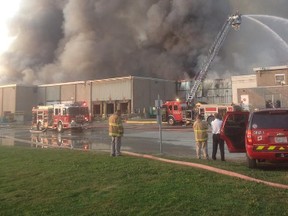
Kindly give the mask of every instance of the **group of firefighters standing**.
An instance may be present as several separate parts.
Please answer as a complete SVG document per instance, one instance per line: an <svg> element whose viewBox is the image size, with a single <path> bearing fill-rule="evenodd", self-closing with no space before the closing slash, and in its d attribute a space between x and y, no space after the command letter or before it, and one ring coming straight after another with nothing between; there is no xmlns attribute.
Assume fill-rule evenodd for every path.
<svg viewBox="0 0 288 216"><path fill-rule="evenodd" d="M207 144L208 138L208 123L205 121L203 121L201 115L196 116L196 120L193 125L194 132L196 144L196 157L200 160L202 155L204 159L209 159L208 152L208 148ZM215 119L211 122L212 134L212 141L213 145L212 152L212 159L216 161L216 157L218 146L219 146L220 151L221 161L225 161L224 148L224 142L225 141L220 138L220 131L222 124L221 116L217 113L214 114Z"/></svg>
<svg viewBox="0 0 288 216"><path fill-rule="evenodd" d="M205 121L203 121L201 115L198 115L193 125L194 132L196 144L196 156L199 160L203 156L203 159L209 159L207 142L208 140L208 123ZM117 110L114 114L109 117L109 135L112 138L111 143L111 156L121 156L121 139L124 133L124 128L122 122L121 115L121 111ZM212 159L216 161L216 157L218 146L220 150L221 161L225 161L224 148L224 141L220 137L220 131L222 124L221 116L217 113L214 114L215 119L211 122L213 147L212 154Z"/></svg>

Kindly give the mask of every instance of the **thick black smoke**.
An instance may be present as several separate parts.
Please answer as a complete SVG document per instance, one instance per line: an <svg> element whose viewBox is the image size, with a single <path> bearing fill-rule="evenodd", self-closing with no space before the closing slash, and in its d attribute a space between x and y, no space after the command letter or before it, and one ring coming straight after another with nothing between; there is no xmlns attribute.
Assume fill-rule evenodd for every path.
<svg viewBox="0 0 288 216"><path fill-rule="evenodd" d="M181 79L192 78L199 69L202 60L228 15L238 10L243 14L266 14L285 17L288 7L288 2L284 0L263 0L251 1L245 0L239 1L233 0L103 0L23 0L19 12L12 20L10 26L11 34L17 36L9 51L3 54L0 59L0 65L1 83L20 83L31 84L61 82L92 79L98 79L130 75L155 77L167 79ZM239 32L231 32L211 68L220 76L224 74L244 74L251 73L251 67L259 66L263 63L280 64L286 60L283 64L287 64L287 52L281 50L281 59L274 60L273 55L277 55L281 45L275 45L276 48L271 50L274 46L266 41L264 50L262 42L266 40L271 41L268 34L264 33L264 39L259 40L259 31L254 33L255 25L250 24L251 20L244 18L246 28L242 27ZM248 57L247 53L251 54L252 49L255 58ZM273 53L271 55L266 53L267 49Z"/></svg>

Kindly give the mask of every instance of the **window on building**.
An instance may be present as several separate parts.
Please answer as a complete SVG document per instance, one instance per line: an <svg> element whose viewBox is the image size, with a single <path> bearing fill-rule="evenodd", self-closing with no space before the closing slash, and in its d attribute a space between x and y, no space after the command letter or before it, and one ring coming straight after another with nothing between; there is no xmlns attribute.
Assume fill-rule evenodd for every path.
<svg viewBox="0 0 288 216"><path fill-rule="evenodd" d="M280 100L276 100L275 104L275 108L281 108L281 101Z"/></svg>
<svg viewBox="0 0 288 216"><path fill-rule="evenodd" d="M265 104L266 102L265 107L268 108L273 108L273 102L270 100L266 100Z"/></svg>
<svg viewBox="0 0 288 216"><path fill-rule="evenodd" d="M190 90L190 89L192 85L192 81L180 81L178 82L177 83L177 90L180 91L186 91Z"/></svg>
<svg viewBox="0 0 288 216"><path fill-rule="evenodd" d="M277 85L281 85L285 84L285 74L275 74L275 84Z"/></svg>
<svg viewBox="0 0 288 216"><path fill-rule="evenodd" d="M59 108L55 108L55 112L54 110L55 114L56 115L60 115L60 109Z"/></svg>
<svg viewBox="0 0 288 216"><path fill-rule="evenodd" d="M67 109L65 108L63 108L62 113L63 111L63 115L67 115Z"/></svg>

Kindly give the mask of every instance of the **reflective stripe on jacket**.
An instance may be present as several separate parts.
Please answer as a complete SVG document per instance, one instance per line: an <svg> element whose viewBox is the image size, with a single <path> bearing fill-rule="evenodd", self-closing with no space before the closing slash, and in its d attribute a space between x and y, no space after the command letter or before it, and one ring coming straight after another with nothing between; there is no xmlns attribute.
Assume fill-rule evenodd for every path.
<svg viewBox="0 0 288 216"><path fill-rule="evenodd" d="M204 121L195 121L194 125L193 126L195 138L196 142L201 141L199 142L207 141L208 139L208 132L207 134L208 128L208 123Z"/></svg>
<svg viewBox="0 0 288 216"><path fill-rule="evenodd" d="M109 136L113 136L118 137L123 136L124 130L122 123L121 117L117 116L119 115L114 114L113 115L109 117Z"/></svg>

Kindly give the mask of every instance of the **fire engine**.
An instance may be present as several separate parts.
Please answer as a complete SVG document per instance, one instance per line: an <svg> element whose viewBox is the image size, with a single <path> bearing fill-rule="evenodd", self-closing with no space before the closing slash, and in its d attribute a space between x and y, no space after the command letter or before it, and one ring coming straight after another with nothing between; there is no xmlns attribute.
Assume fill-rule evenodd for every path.
<svg viewBox="0 0 288 216"><path fill-rule="evenodd" d="M163 104L161 109L162 113L162 120L163 122L167 122L169 125L173 125L177 123L185 123L187 124L192 121L193 117L192 115L193 115L192 109L189 109L188 105L186 102L182 102L178 100L174 101L167 101Z"/></svg>
<svg viewBox="0 0 288 216"><path fill-rule="evenodd" d="M91 119L90 118L88 107L85 102L78 102L71 104L58 104L43 106L32 107L32 129L36 129L38 131L43 131L49 129L56 129L60 134L66 129L81 129L81 130L87 126Z"/></svg>
<svg viewBox="0 0 288 216"><path fill-rule="evenodd" d="M224 41L228 34L231 27L238 31L241 23L241 15L237 12L236 14L229 16L216 38L209 50L208 56L203 64L201 69L195 77L195 81L189 93L185 102L175 101L166 101L163 106L165 110L164 121L167 121L171 126L177 122L185 122L186 124L194 120L195 114L201 114L209 123L214 119L213 115L215 112L219 112L222 114L227 111L233 111L233 106L211 105L194 105L194 98L197 91L202 82L205 80L210 65L219 51Z"/></svg>
<svg viewBox="0 0 288 216"><path fill-rule="evenodd" d="M223 116L225 115L227 111L234 111L234 107L232 105L228 105L222 104L224 105L218 104L205 104L197 103L194 109L194 113L202 116L204 120L205 120L210 124L214 119L214 115L215 113L219 113L222 117Z"/></svg>
<svg viewBox="0 0 288 216"><path fill-rule="evenodd" d="M234 111L234 106L230 105L224 105L226 104L221 105L217 104L204 104L198 103L193 107L189 106L188 103L179 101L180 100L175 100L177 101L167 101L163 104L162 109L162 118L163 122L167 122L169 125L173 125L177 123L185 123L186 125L192 123L197 115L201 115L205 121L206 120L209 124L214 120L214 113L218 113L223 116L225 115L227 111Z"/></svg>

